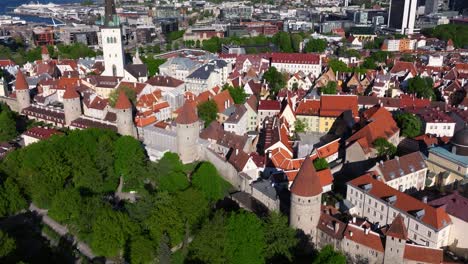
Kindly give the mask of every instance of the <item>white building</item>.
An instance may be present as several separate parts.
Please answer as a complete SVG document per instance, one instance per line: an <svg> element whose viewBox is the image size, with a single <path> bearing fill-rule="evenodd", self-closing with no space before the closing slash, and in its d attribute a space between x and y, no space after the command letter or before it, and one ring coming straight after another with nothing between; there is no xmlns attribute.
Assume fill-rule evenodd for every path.
<svg viewBox="0 0 468 264"><path fill-rule="evenodd" d="M420 190L424 189L425 185L426 176L428 169L424 159L420 152L415 152L399 157L395 157L394 159L378 163L370 170L375 172L380 178L380 179L393 188L403 192L413 189L414 190Z"/></svg>
<svg viewBox="0 0 468 264"><path fill-rule="evenodd" d="M301 71L306 75L310 75L310 74L316 78L321 75L322 69L321 58L319 54L313 54L291 53L272 53L271 58L271 66L276 68L280 72L285 72L291 74Z"/></svg>
<svg viewBox="0 0 468 264"><path fill-rule="evenodd" d="M395 189L387 185L370 174L366 174L346 183L347 189L346 199L355 206L349 212L360 217L367 217L370 222L378 224L381 226L390 224L397 215L401 214L408 229L408 238L418 244L434 248L438 248L449 245L450 241L449 237L452 220L443 208L435 208L425 203Z"/></svg>

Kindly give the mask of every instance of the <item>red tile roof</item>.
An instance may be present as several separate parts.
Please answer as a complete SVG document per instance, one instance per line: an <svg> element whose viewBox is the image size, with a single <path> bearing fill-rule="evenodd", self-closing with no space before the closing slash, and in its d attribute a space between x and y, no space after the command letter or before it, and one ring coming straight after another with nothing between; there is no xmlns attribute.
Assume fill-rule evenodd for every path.
<svg viewBox="0 0 468 264"><path fill-rule="evenodd" d="M384 200L388 197L395 196L397 201L392 206L411 215L412 212L423 210L425 213L421 220L424 223L438 230L446 226L452 222L449 216L443 208L435 208L419 200L397 190L374 178L370 174L366 174L359 177L346 183L357 188L366 184L372 183L372 187L367 193L378 199Z"/></svg>
<svg viewBox="0 0 468 264"><path fill-rule="evenodd" d="M374 232L369 230L367 234L366 233L366 232L363 228L356 226L352 224L348 224L344 233L344 237L345 237L350 240L365 246L371 248L380 252L384 252L384 246L381 238L380 235Z"/></svg>
<svg viewBox="0 0 468 264"><path fill-rule="evenodd" d="M271 62L274 63L283 63L304 64L319 64L320 62L320 56L319 54L315 54L307 53L309 54L297 53L272 53L271 58Z"/></svg>
<svg viewBox="0 0 468 264"><path fill-rule="evenodd" d="M341 115L344 111L348 110L352 111L354 117L358 117L358 100L357 96L353 95L322 95L320 102L320 116L337 117Z"/></svg>
<svg viewBox="0 0 468 264"><path fill-rule="evenodd" d="M393 220L389 228L386 232L386 236L390 236L404 240L407 240L408 236L408 232L407 231L405 223L404 225L404 220L400 213L393 219Z"/></svg>
<svg viewBox="0 0 468 264"><path fill-rule="evenodd" d="M394 65L390 71L390 73L396 74L396 73L408 71L409 73L410 71L412 75L415 76L419 73L418 72L414 63L412 62L396 61Z"/></svg>
<svg viewBox="0 0 468 264"><path fill-rule="evenodd" d="M63 134L62 133L54 129L48 128L38 127L34 127L29 129L22 135L24 135L38 139L42 140L47 139L54 135L61 134Z"/></svg>
<svg viewBox="0 0 468 264"><path fill-rule="evenodd" d="M117 100L115 104L115 108L123 110L124 109L128 109L132 108L132 106L128 98L123 90L122 89L119 93Z"/></svg>
<svg viewBox="0 0 468 264"><path fill-rule="evenodd" d="M225 90L220 93L216 95L213 97L213 101L216 103L218 110L218 112L222 113L227 108L234 104L234 101L231 96L228 90Z"/></svg>
<svg viewBox="0 0 468 264"><path fill-rule="evenodd" d="M404 259L411 260L420 263L442 263L443 261L443 250L439 249L432 248L415 245L410 244L406 244L405 246L404 255Z"/></svg>
<svg viewBox="0 0 468 264"><path fill-rule="evenodd" d="M196 109L194 109L191 103L186 102L180 109L181 109L175 121L178 124L192 124L198 121L198 116L196 112Z"/></svg>
<svg viewBox="0 0 468 264"><path fill-rule="evenodd" d="M347 143L358 141L363 149L368 150L371 148L374 141L379 138L389 139L392 136L399 131L399 129L390 112L389 112L383 107L377 107L379 108L376 112L371 115L364 113L363 116L368 118L369 123L359 130L346 140Z"/></svg>
<svg viewBox="0 0 468 264"><path fill-rule="evenodd" d="M295 178L290 190L293 194L304 197L308 197L315 196L321 194L323 189L321 184L320 179L315 169L311 158L307 157L304 161L296 177Z"/></svg>
<svg viewBox="0 0 468 264"><path fill-rule="evenodd" d="M173 78L169 76L155 76L150 78L145 82L153 86L173 87L174 88L184 84L184 82L180 80Z"/></svg>
<svg viewBox="0 0 468 264"><path fill-rule="evenodd" d="M279 112L281 109L280 102L275 100L260 100L259 102L258 109L259 111L264 110L269 111L273 111L277 110Z"/></svg>
<svg viewBox="0 0 468 264"><path fill-rule="evenodd" d="M29 90L29 86L23 73L19 68L16 75L15 89L18 90Z"/></svg>
<svg viewBox="0 0 468 264"><path fill-rule="evenodd" d="M306 99L301 101L300 101L296 110L296 115L317 115L319 114L320 106L320 100L314 100Z"/></svg>
<svg viewBox="0 0 468 264"><path fill-rule="evenodd" d="M68 86L65 90L63 97L63 99L73 99L78 98L80 97L76 90L77 89L73 86Z"/></svg>

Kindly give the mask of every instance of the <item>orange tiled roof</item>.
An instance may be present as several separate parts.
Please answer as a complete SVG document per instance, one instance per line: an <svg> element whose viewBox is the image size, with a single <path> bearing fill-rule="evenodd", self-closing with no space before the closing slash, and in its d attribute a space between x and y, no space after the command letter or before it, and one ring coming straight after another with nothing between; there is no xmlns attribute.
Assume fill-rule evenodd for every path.
<svg viewBox="0 0 468 264"><path fill-rule="evenodd" d="M315 169L311 158L307 157L304 161L296 176L290 189L291 193L300 196L304 197L308 197L315 196L321 194L323 190L321 184L320 179Z"/></svg>
<svg viewBox="0 0 468 264"><path fill-rule="evenodd" d="M320 116L339 117L345 110L351 110L354 117L358 117L358 98L354 95L350 96L346 95L322 95L320 102Z"/></svg>
<svg viewBox="0 0 468 264"><path fill-rule="evenodd" d="M372 184L372 188L367 192L375 198L383 200L387 197L395 196L396 200L393 206L396 208L409 214L412 212L418 211L423 209L425 213L421 220L424 223L436 229L440 229L451 223L450 217L442 207L435 208L421 201L395 189L378 180L374 179L370 174L366 174L348 182L347 184L351 185L357 188L360 186L370 183Z"/></svg>
<svg viewBox="0 0 468 264"><path fill-rule="evenodd" d="M410 260L423 263L442 263L443 261L443 250L439 249L432 248L415 245L410 244L406 244L405 246L404 255L404 259Z"/></svg>

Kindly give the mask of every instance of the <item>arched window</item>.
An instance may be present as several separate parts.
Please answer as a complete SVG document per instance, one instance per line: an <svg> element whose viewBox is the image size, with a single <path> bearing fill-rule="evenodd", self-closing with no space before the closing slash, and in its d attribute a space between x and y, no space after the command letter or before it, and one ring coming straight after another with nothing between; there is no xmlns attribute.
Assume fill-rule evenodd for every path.
<svg viewBox="0 0 468 264"><path fill-rule="evenodd" d="M114 37L114 43L117 43L117 39L118 38Z"/></svg>
<svg viewBox="0 0 468 264"><path fill-rule="evenodd" d="M113 76L117 76L117 69L115 65L113 65L112 68Z"/></svg>
<svg viewBox="0 0 468 264"><path fill-rule="evenodd" d="M110 39L111 38L107 37L107 43L110 43Z"/></svg>

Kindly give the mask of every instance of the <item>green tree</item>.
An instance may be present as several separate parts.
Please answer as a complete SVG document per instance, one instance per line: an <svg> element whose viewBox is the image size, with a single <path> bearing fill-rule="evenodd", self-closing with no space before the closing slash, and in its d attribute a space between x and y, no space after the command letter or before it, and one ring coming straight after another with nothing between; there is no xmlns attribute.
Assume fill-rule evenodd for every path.
<svg viewBox="0 0 468 264"><path fill-rule="evenodd" d="M221 50L221 44L222 46L221 40L217 37L213 37L207 40L203 40L201 44L203 49L213 53L215 53ZM198 44L198 39L197 42Z"/></svg>
<svg viewBox="0 0 468 264"><path fill-rule="evenodd" d="M323 247L312 263L315 264L346 264L346 257L342 254L338 252L335 251L331 245L326 245L328 246Z"/></svg>
<svg viewBox="0 0 468 264"><path fill-rule="evenodd" d="M456 48L462 48L468 46L468 26L461 24L448 24L444 25L439 25L431 30L426 31L426 34L433 37L447 41L450 39L452 39Z"/></svg>
<svg viewBox="0 0 468 264"><path fill-rule="evenodd" d="M119 212L115 212L110 209L105 209L100 211L99 210L97 217L92 226L92 239L90 244L94 253L98 254L98 255L114 257L120 255L123 249L129 234L130 230L128 229L129 221L128 217L124 214ZM112 241L112 243L108 242Z"/></svg>
<svg viewBox="0 0 468 264"><path fill-rule="evenodd" d="M327 41L322 39L317 39L311 38L306 44L304 50L304 51L308 53L313 52L324 52L327 47Z"/></svg>
<svg viewBox="0 0 468 264"><path fill-rule="evenodd" d="M114 164L116 175L123 177L124 183L124 189L129 190L136 190L140 189L146 175L145 171L146 163L146 155L142 147L140 142L132 137L128 136L123 136L118 138L114 145L114 153L115 159Z"/></svg>
<svg viewBox="0 0 468 264"><path fill-rule="evenodd" d="M185 32L185 30L180 30L178 31L174 31L169 33L167 37L168 41L171 42L172 42L178 39L182 38Z"/></svg>
<svg viewBox="0 0 468 264"><path fill-rule="evenodd" d="M346 63L343 62L339 60L335 59L331 59L328 63L329 67L335 72L350 72L350 70L346 64Z"/></svg>
<svg viewBox="0 0 468 264"><path fill-rule="evenodd" d="M320 88L321 95L322 94L336 94L337 92L337 83L333 81L329 81L326 85L326 86Z"/></svg>
<svg viewBox="0 0 468 264"><path fill-rule="evenodd" d="M80 207L82 203L80 194L77 189L67 188L57 193L53 198L51 207L48 213L50 217L51 217L57 221L63 223L73 223L77 222L80 215Z"/></svg>
<svg viewBox="0 0 468 264"><path fill-rule="evenodd" d="M20 190L17 184L13 180L13 179L9 177L4 182L0 188L0 217L3 217L15 214L21 210L26 209L27 205L26 201L22 195Z"/></svg>
<svg viewBox="0 0 468 264"><path fill-rule="evenodd" d="M387 139L381 138L377 138L373 143L373 144L377 151L378 156L383 157L381 156L387 157L387 159L395 155L396 153L397 148L391 143L386 140Z"/></svg>
<svg viewBox="0 0 468 264"><path fill-rule="evenodd" d="M293 52L292 42L289 33L282 31L280 31L273 36L273 41L279 48L282 52Z"/></svg>
<svg viewBox="0 0 468 264"><path fill-rule="evenodd" d="M300 52L300 47L301 43L303 40L302 36L299 34L292 34L291 37L291 44L294 51L295 52Z"/></svg>
<svg viewBox="0 0 468 264"><path fill-rule="evenodd" d="M204 122L205 127L208 127L211 123L211 122L215 121L217 117L218 109L216 104L213 100L209 100L207 101L202 103L197 106L198 115Z"/></svg>
<svg viewBox="0 0 468 264"><path fill-rule="evenodd" d="M189 254L188 258L192 260L196 260L202 263L207 263L218 264L229 263L226 256L225 252L226 238L227 234L226 229L226 218L222 211L216 212L211 221L207 221L202 227L199 232L190 245L189 250Z"/></svg>
<svg viewBox="0 0 468 264"><path fill-rule="evenodd" d="M216 201L223 198L227 193L228 189L230 188L230 184L223 179L219 174L215 167L210 163L206 162L202 162L198 167L192 174L192 183L195 188L199 189L203 193L204 197L210 201Z"/></svg>
<svg viewBox="0 0 468 264"><path fill-rule="evenodd" d="M8 255L16 249L16 241L12 238L5 232L1 230L0 231L0 258L4 257Z"/></svg>
<svg viewBox="0 0 468 264"><path fill-rule="evenodd" d="M263 225L260 219L255 216L254 214L243 211L236 214L231 214L227 222L226 230L227 232L225 249L228 263L237 264L251 263L252 264L258 263L259 264L264 263L266 245Z"/></svg>
<svg viewBox="0 0 468 264"><path fill-rule="evenodd" d="M266 230L265 235L266 246L265 248L266 258L271 259L277 257L284 257L288 259L288 261L292 261L293 257L292 250L297 244L298 240L295 235L296 235L296 231L288 226L288 218L280 213L276 212L272 212L268 217L264 229Z"/></svg>
<svg viewBox="0 0 468 264"><path fill-rule="evenodd" d="M223 90L228 90L229 92L229 93L234 101L235 104L241 104L245 103L246 99L248 96L243 88L230 86L230 85L227 84L223 86Z"/></svg>
<svg viewBox="0 0 468 264"><path fill-rule="evenodd" d="M299 119L296 119L295 123L294 124L294 128L296 133L302 133L306 131L307 127L307 122L306 124L303 120Z"/></svg>
<svg viewBox="0 0 468 264"><path fill-rule="evenodd" d="M364 59L364 63L361 65L366 69L376 69L377 67L377 66L374 59L372 57L368 57Z"/></svg>
<svg viewBox="0 0 468 264"><path fill-rule="evenodd" d="M174 246L175 245L182 241L184 230L184 220L181 215L177 208L175 198L171 196L166 192L159 192L156 197L155 207L151 211L150 216L143 220L143 225L148 231L150 238L154 241L160 241L164 234L168 235L170 240L170 244Z"/></svg>
<svg viewBox="0 0 468 264"><path fill-rule="evenodd" d="M395 119L396 119L397 123L401 130L402 135L413 138L421 134L422 124L421 120L416 116L410 113L402 113L397 115Z"/></svg>
<svg viewBox="0 0 468 264"><path fill-rule="evenodd" d="M279 91L281 89L285 87L286 83L285 76L274 67L270 67L263 75L263 79L267 82L272 92L276 95Z"/></svg>
<svg viewBox="0 0 468 264"><path fill-rule="evenodd" d="M10 110L3 110L0 114L0 142L7 141L11 140L15 138L17 134L16 127L16 121L13 115Z"/></svg>
<svg viewBox="0 0 468 264"><path fill-rule="evenodd" d="M149 76L153 76L159 73L159 67L167 61L166 59L156 59L150 56L142 56L141 58L144 64L147 66L148 70L148 74ZM160 47L156 46L154 46L158 48ZM159 53L160 49L159 51L156 53Z"/></svg>
<svg viewBox="0 0 468 264"><path fill-rule="evenodd" d="M318 171L329 168L329 165L326 159L322 158L318 158L313 161L313 162L315 169Z"/></svg>
<svg viewBox="0 0 468 264"><path fill-rule="evenodd" d="M423 98L435 100L436 99L435 94L433 87L433 80L429 77L425 77L417 76L408 80L408 91L411 93L415 94L419 98Z"/></svg>
<svg viewBox="0 0 468 264"><path fill-rule="evenodd" d="M202 192L194 188L190 188L186 190L178 193L177 193L175 197L175 203L178 210L184 221L192 231L199 227L204 219L208 214L209 202L204 196Z"/></svg>
<svg viewBox="0 0 468 264"><path fill-rule="evenodd" d="M130 241L130 247L129 245L130 255L130 263L140 264L153 263L156 257L156 250L153 245L153 241L141 235L137 236L133 236Z"/></svg>

